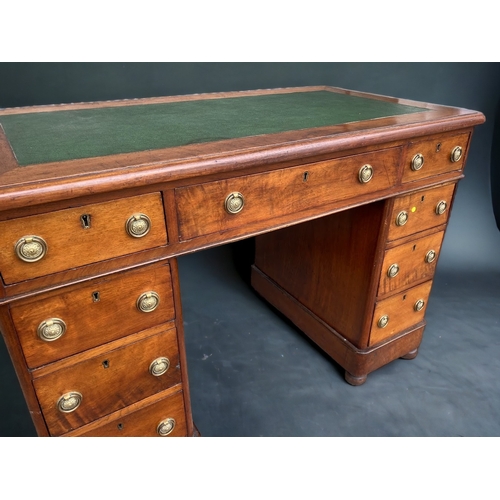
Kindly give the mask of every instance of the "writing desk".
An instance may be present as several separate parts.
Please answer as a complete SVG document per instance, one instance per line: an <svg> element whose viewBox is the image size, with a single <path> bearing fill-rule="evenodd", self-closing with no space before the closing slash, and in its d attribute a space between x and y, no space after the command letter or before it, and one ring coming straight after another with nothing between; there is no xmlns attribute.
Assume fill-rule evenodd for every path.
<svg viewBox="0 0 500 500"><path fill-rule="evenodd" d="M461 178L474 127L485 120L478 112L323 87L297 88L7 109L0 111L0 326L39 436L139 435L188 436L196 434L191 412L176 256L248 237L255 237L255 257L251 285L345 369L345 378L351 385L361 385L373 370L400 357L415 358L423 335L425 311L457 183Z"/></svg>

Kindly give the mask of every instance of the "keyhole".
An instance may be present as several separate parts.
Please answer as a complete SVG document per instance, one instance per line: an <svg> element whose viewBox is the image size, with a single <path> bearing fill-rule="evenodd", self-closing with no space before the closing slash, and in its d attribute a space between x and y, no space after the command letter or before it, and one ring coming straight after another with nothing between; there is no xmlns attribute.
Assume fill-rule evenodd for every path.
<svg viewBox="0 0 500 500"><path fill-rule="evenodd" d="M412 251L415 251L417 245L414 245L412 249Z"/></svg>
<svg viewBox="0 0 500 500"><path fill-rule="evenodd" d="M406 295L407 294L403 295L402 299L403 301L406 300Z"/></svg>
<svg viewBox="0 0 500 500"><path fill-rule="evenodd" d="M303 173L303 182L307 182L309 177L309 171L308 173L307 171Z"/></svg>
<svg viewBox="0 0 500 500"><path fill-rule="evenodd" d="M105 369L109 368L109 362L108 360L104 360L102 364L103 368L105 368Z"/></svg>
<svg viewBox="0 0 500 500"><path fill-rule="evenodd" d="M425 200L425 196L422 196L421 198L421 202L423 202Z"/></svg>
<svg viewBox="0 0 500 500"><path fill-rule="evenodd" d="M83 229L89 229L91 226L91 218L90 214L82 214L80 218Z"/></svg>
<svg viewBox="0 0 500 500"><path fill-rule="evenodd" d="M100 300L100 293L97 291L92 293L92 298L93 302L99 302Z"/></svg>
<svg viewBox="0 0 500 500"><path fill-rule="evenodd" d="M117 426L118 430L123 430L123 426L124 427L122 423L119 423Z"/></svg>
<svg viewBox="0 0 500 500"><path fill-rule="evenodd" d="M436 147L436 152L439 152L441 148L441 143L438 143Z"/></svg>

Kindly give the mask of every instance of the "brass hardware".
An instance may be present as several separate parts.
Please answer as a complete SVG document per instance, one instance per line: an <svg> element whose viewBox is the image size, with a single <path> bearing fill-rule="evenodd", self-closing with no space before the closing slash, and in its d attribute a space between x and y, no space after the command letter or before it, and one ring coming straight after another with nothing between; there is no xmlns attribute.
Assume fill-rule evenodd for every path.
<svg viewBox="0 0 500 500"><path fill-rule="evenodd" d="M387 272L388 277L390 278L394 278L398 274L400 269L398 265L399 264L394 264L390 266Z"/></svg>
<svg viewBox="0 0 500 500"><path fill-rule="evenodd" d="M170 363L169 359L165 357L159 357L152 362L149 367L149 371L151 375L156 376L160 376L167 372L168 368L169 370Z"/></svg>
<svg viewBox="0 0 500 500"><path fill-rule="evenodd" d="M89 229L91 226L91 215L89 214L82 214L80 218L81 224L83 229Z"/></svg>
<svg viewBox="0 0 500 500"><path fill-rule="evenodd" d="M359 170L358 177L360 182L363 183L368 183L372 178L374 173L372 165L366 164Z"/></svg>
<svg viewBox="0 0 500 500"><path fill-rule="evenodd" d="M425 305L425 301L422 299L420 299L416 301L414 305L414 310L417 312L421 311L424 307Z"/></svg>
<svg viewBox="0 0 500 500"><path fill-rule="evenodd" d="M380 328L385 328L387 325L389 321L389 316L387 315L381 316L377 323L377 326Z"/></svg>
<svg viewBox="0 0 500 500"><path fill-rule="evenodd" d="M131 236L137 238L143 237L148 234L151 228L151 221L148 216L142 213L136 213L131 216L126 222L126 232Z"/></svg>
<svg viewBox="0 0 500 500"><path fill-rule="evenodd" d="M154 311L158 306L160 301L160 297L157 293L153 291L149 291L142 294L138 297L136 304L137 307L140 311L148 313Z"/></svg>
<svg viewBox="0 0 500 500"><path fill-rule="evenodd" d="M437 215L442 215L447 209L447 205L446 201L442 200L436 205L436 207L435 211Z"/></svg>
<svg viewBox="0 0 500 500"><path fill-rule="evenodd" d="M424 163L424 158L422 154L418 153L412 158L411 163L411 168L413 171L417 171L421 169L423 167Z"/></svg>
<svg viewBox="0 0 500 500"><path fill-rule="evenodd" d="M159 436L168 436L174 429L176 424L175 419L171 418L167 418L159 423L157 427L157 432Z"/></svg>
<svg viewBox="0 0 500 500"><path fill-rule="evenodd" d="M92 301L95 302L99 302L100 300L100 292L98 291L96 291L92 293Z"/></svg>
<svg viewBox="0 0 500 500"><path fill-rule="evenodd" d="M456 146L452 151L450 157L451 162L457 162L461 159L463 151L461 147L460 146Z"/></svg>
<svg viewBox="0 0 500 500"><path fill-rule="evenodd" d="M46 320L39 324L37 331L38 336L41 340L49 342L54 341L58 339L63 336L66 331L66 326L65 322L61 319L57 318L51 318Z"/></svg>
<svg viewBox="0 0 500 500"><path fill-rule="evenodd" d="M436 258L436 252L432 249L428 251L425 257L425 262L428 263L432 263Z"/></svg>
<svg viewBox="0 0 500 500"><path fill-rule="evenodd" d="M18 257L22 260L26 262L34 262L38 261L44 257L47 251L47 244L44 239L38 236L33 235L25 236L18 240L15 246L15 251Z"/></svg>
<svg viewBox="0 0 500 500"><path fill-rule="evenodd" d="M240 213L244 206L244 198L242 194L238 192L233 192L228 195L225 200L224 206L227 213L231 214L235 214Z"/></svg>
<svg viewBox="0 0 500 500"><path fill-rule="evenodd" d="M80 405L82 401L83 397L81 393L74 391L72 391L65 394L58 399L57 406L58 410L64 413L68 413L72 412L77 409Z"/></svg>
<svg viewBox="0 0 500 500"><path fill-rule="evenodd" d="M439 152L441 148L441 143L438 143L436 146L436 152Z"/></svg>
<svg viewBox="0 0 500 500"><path fill-rule="evenodd" d="M409 215L408 212L404 211L400 211L402 212L399 212L396 218L396 225L398 226L402 226L406 224L408 220Z"/></svg>

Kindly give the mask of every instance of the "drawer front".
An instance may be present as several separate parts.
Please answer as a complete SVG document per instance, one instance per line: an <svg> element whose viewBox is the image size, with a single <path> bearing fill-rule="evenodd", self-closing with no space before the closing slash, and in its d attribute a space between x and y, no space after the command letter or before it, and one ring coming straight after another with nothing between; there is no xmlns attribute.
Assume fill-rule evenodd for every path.
<svg viewBox="0 0 500 500"><path fill-rule="evenodd" d="M376 303L371 328L369 344L370 346L374 345L423 321L432 283L433 282L429 281L401 293L382 300ZM420 309L417 304L422 305ZM419 302L423 300L423 304Z"/></svg>
<svg viewBox="0 0 500 500"><path fill-rule="evenodd" d="M171 320L175 317L170 268L168 264L147 266L138 270L124 272L114 276L90 281L66 291L48 296L35 301L11 307L11 315L19 336L27 364L31 368L38 367L65 357ZM159 300L157 308L145 313L139 306L149 299L143 295L151 292L158 294L152 298ZM64 334L56 338L63 330Z"/></svg>
<svg viewBox="0 0 500 500"><path fill-rule="evenodd" d="M264 173L212 182L176 189L175 195L178 212L180 240L187 240L200 236L229 230L263 221L267 226L273 218L299 213L305 210L318 207L319 213L324 205L390 188L395 184L401 151L398 147L372 153L359 155ZM360 180L360 170L367 164L372 165L373 177L365 183ZM234 193L242 194L243 208L238 213L229 213L230 210L237 211L241 206L241 197Z"/></svg>
<svg viewBox="0 0 500 500"><path fill-rule="evenodd" d="M388 237L389 242L439 225L444 224L448 221L449 213L455 187L455 183L422 191L412 193L395 199L390 221Z"/></svg>
<svg viewBox="0 0 500 500"><path fill-rule="evenodd" d="M413 241L387 250L384 257L379 284L378 295L383 295L401 289L409 287L414 282L427 280L432 278L434 274L444 235L444 230L426 237L417 239Z"/></svg>
<svg viewBox="0 0 500 500"><path fill-rule="evenodd" d="M162 400L140 409L113 419L102 419L107 421L106 422L89 430L77 434L80 436L113 437L117 436L122 437L183 437L187 436L187 429L183 395L182 391L171 396L163 398Z"/></svg>
<svg viewBox="0 0 500 500"><path fill-rule="evenodd" d="M166 230L162 199L158 192L124 199L57 211L50 213L0 222L0 271L5 283L9 284L42 276L167 244Z"/></svg>
<svg viewBox="0 0 500 500"><path fill-rule="evenodd" d="M469 133L461 134L442 138L438 137L428 140L410 143L405 155L403 165L404 165L402 182L409 182L436 175L452 171L457 171L462 170L469 140Z"/></svg>
<svg viewBox="0 0 500 500"><path fill-rule="evenodd" d="M149 396L160 392L181 382L176 330L173 328L162 333L87 359L67 368L61 369L35 379L33 384L51 435L60 435L123 408ZM150 367L154 365L159 370L168 366L164 358L168 359L169 366L165 373L156 375L150 374ZM79 399L69 394L81 394L81 402L73 411L71 406ZM58 403L64 397L63 409L72 411L67 412L59 410Z"/></svg>

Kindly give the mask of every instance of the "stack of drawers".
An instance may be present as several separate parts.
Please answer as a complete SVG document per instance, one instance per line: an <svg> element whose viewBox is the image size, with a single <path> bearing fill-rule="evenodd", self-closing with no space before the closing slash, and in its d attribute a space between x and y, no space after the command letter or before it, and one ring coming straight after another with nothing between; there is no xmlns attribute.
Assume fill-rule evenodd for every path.
<svg viewBox="0 0 500 500"><path fill-rule="evenodd" d="M182 329L179 325L180 310L173 291L177 286L176 261L172 259L143 264L112 272L102 272L95 276L32 290L13 298L2 310L3 327L10 336L11 350L22 352L22 360L16 364L22 379L31 381L30 387L24 387L28 401L37 401L47 430L37 427L38 434L56 436L72 435L101 436L187 436L189 431L190 413L185 374ZM142 252L168 244L162 197L159 192L54 211L0 222L1 235L0 266L4 282L8 285L39 277L41 286L48 275L54 283L69 270L78 271L82 266L99 263L106 269L106 263L118 257Z"/></svg>

